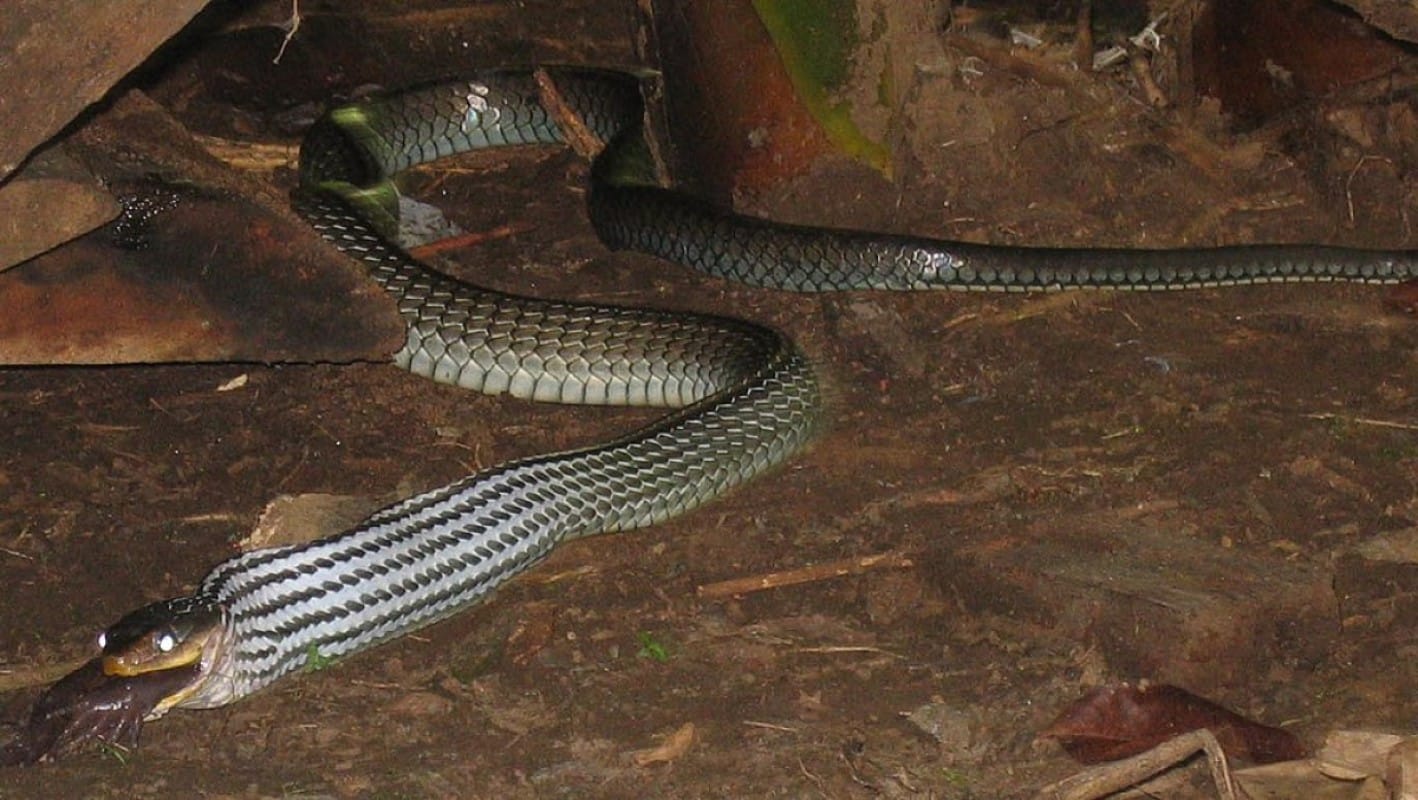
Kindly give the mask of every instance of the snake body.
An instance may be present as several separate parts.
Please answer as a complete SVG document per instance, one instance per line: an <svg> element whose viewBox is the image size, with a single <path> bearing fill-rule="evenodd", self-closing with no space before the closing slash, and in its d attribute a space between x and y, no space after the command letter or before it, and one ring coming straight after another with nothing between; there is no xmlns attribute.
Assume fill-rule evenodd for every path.
<svg viewBox="0 0 1418 800"><path fill-rule="evenodd" d="M417 374L480 391L555 402L662 406L679 409L658 423L610 443L507 463L385 508L347 532L311 543L244 553L217 566L190 596L159 605L158 623L198 610L212 617L214 630L200 648L201 677L169 705L220 706L259 690L317 657L344 657L464 609L571 538L650 525L700 505L791 457L811 438L822 417L819 385L810 362L785 338L768 329L731 319L530 299L477 288L436 273L390 241L383 183L401 169L460 151L497 145L561 142L562 136L529 73L496 72L336 109L315 125L305 139L296 209L324 238L368 267L375 280L395 297L409 333L395 362ZM784 225L727 212L675 191L596 178L588 197L591 220L607 246L640 250L741 282L804 291L853 289L1035 291L1081 288L1168 289L1284 281L1399 281L1416 275L1413 253L1300 246L1265 246L1169 251L1026 249ZM641 115L637 85L612 73L567 70L553 73L558 93L600 138L614 143ZM132 622L113 628L104 652L118 655L137 639Z"/></svg>

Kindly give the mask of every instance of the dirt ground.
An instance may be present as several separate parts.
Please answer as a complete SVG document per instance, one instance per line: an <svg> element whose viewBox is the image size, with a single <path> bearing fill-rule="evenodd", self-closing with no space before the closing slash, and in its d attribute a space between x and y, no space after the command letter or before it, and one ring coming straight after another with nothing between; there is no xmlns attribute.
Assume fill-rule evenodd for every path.
<svg viewBox="0 0 1418 800"><path fill-rule="evenodd" d="M1418 658L1418 566L1386 556L1418 531L1418 323L1384 307L1385 289L1342 286L1259 287L1147 295L799 295L734 286L643 257L606 252L581 213L585 166L567 153L522 151L471 158L415 177L450 217L472 232L517 222L525 231L452 254L439 268L523 293L732 314L782 329L814 355L833 387L832 426L802 458L698 512L643 532L571 543L485 604L437 626L215 712L177 712L148 728L137 753L95 753L58 764L0 771L0 797L416 798L501 797L1018 798L1079 768L1037 732L1090 685L1143 678L1178 683L1316 744L1333 728L1414 729ZM380 365L241 365L0 370L0 412L8 443L0 454L0 674L85 657L100 628L140 603L183 593L234 549L272 497L333 492L382 500L432 487L507 459L600 441L653 418L655 412L555 407L470 395ZM1003 243L1168 246L1278 240L1411 248L1414 186L1400 148L1418 137L1404 99L1302 115L1245 137L1226 133L1207 116L1149 109L1125 75L1040 74L999 48L940 35L940 61L918 65L894 183L834 162L755 206L790 219ZM155 78L154 94L195 127L292 143L272 108L203 106L196 54ZM538 59L629 62L624 9L564 16L563 29L528 46ZM720 581L887 553L890 566L722 599L700 591ZM636 756L691 723L694 743L667 763L637 764ZM0 696L2 719L19 720L38 686Z"/></svg>

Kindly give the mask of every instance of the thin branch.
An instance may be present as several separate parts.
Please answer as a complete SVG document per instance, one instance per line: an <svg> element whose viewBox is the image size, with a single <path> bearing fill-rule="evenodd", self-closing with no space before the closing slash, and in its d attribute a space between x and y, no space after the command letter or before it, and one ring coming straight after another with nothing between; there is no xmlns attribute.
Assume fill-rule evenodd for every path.
<svg viewBox="0 0 1418 800"><path fill-rule="evenodd" d="M722 599L780 587L819 581L860 573L879 568L909 568L915 565L909 557L899 552L891 551L878 554L848 558L787 570L721 581L699 586L696 593L702 598Z"/></svg>
<svg viewBox="0 0 1418 800"><path fill-rule="evenodd" d="M1130 758L1095 766L1044 788L1035 796L1035 800L1098 800L1140 783L1166 770L1182 764L1198 752L1205 752L1210 772L1222 800L1237 800L1237 794L1224 751L1212 733L1203 729L1180 735L1145 752Z"/></svg>
<svg viewBox="0 0 1418 800"><path fill-rule="evenodd" d="M299 8L299 0L291 0L291 16L286 25L286 32L279 49L273 60L272 64L279 64L288 46L293 39L300 27L302 20Z"/></svg>
<svg viewBox="0 0 1418 800"><path fill-rule="evenodd" d="M1329 412L1307 413L1302 416L1312 419L1330 421L1337 421L1354 424L1413 431L1418 429L1418 424L1372 418L1351 416Z"/></svg>

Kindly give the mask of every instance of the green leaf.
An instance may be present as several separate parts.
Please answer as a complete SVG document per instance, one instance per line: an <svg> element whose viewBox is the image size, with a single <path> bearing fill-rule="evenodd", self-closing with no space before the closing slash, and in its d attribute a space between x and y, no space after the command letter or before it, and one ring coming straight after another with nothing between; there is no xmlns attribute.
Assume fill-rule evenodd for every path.
<svg viewBox="0 0 1418 800"><path fill-rule="evenodd" d="M753 7L772 39L796 92L809 112L821 126L834 146L846 154L889 176L891 165L890 151L885 145L867 138L852 119L847 103L833 100L833 95L850 77L851 57L858 43L855 9L853 0L753 0Z"/></svg>

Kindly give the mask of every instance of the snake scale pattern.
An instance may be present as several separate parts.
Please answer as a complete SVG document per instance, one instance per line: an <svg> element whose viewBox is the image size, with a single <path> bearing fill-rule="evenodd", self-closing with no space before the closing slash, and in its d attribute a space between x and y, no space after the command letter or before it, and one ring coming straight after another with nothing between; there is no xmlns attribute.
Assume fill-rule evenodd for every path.
<svg viewBox="0 0 1418 800"><path fill-rule="evenodd" d="M555 143L563 139L529 72L492 72L462 82L426 87L332 111L305 137L296 209L330 243L365 264L376 281L396 298L409 335L395 362L414 373L483 392L565 403L662 406L676 410L657 423L613 442L503 464L385 508L347 532L317 542L244 553L217 566L191 595L138 611L108 631L104 648L116 657L153 629L184 632L185 617L212 620L197 653L202 668L195 682L162 706L213 707L242 698L306 664L310 657L341 658L461 611L571 538L650 525L694 508L784 461L804 446L822 420L820 389L811 364L788 340L768 329L732 319L531 299L480 289L437 274L391 242L388 178L402 169L460 151L510 144ZM1152 290L1295 281L1397 282L1418 275L1413 253L1304 246L1251 246L1165 251L996 247L885 234L791 226L731 213L672 190L612 182L598 162L587 204L595 229L610 248L639 250L744 283L806 291L857 289L1019 291L1078 289ZM619 138L636 134L641 108L637 82L616 72L553 71L557 92L614 153ZM157 649L172 650L177 636L164 632Z"/></svg>

